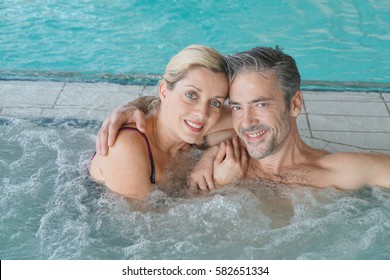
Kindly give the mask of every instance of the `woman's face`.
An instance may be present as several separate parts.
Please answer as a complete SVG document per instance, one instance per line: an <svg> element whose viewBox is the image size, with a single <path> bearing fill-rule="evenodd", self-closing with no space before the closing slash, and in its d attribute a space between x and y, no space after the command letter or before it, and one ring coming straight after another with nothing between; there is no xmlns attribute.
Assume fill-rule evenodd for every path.
<svg viewBox="0 0 390 280"><path fill-rule="evenodd" d="M225 74L221 73L215 73L203 67L196 67L189 70L185 76L175 84L174 88L170 90L163 84L160 89L160 97L162 101L162 110L164 110L171 131L180 139L188 143L201 143L203 138L214 124L219 120L222 110L223 105L228 93L228 80Z"/></svg>

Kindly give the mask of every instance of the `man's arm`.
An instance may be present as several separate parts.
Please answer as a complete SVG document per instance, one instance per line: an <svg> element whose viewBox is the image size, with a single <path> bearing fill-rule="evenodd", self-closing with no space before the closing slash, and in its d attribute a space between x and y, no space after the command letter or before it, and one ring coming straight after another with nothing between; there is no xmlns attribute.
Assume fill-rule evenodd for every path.
<svg viewBox="0 0 390 280"><path fill-rule="evenodd" d="M113 146L117 137L119 129L123 125L127 123L135 123L138 130L145 133L145 114L148 114L150 112L157 106L159 98L155 96L144 96L136 99L124 105L122 105L117 108L106 118L101 127L97 135L96 140L96 152L102 155L106 155L109 147Z"/></svg>
<svg viewBox="0 0 390 280"><path fill-rule="evenodd" d="M127 123L135 123L138 130L145 132L144 128L145 124L145 115L153 111L158 106L160 99L155 96L142 96L124 105L120 106L111 113L105 120L102 125L102 126L97 135L96 142L96 150L98 154L107 155L108 149L114 145L120 127ZM206 141L207 146L213 146L228 138L229 138L236 134L232 128L231 112L229 107L223 106L222 113L219 122L216 124L207 132Z"/></svg>

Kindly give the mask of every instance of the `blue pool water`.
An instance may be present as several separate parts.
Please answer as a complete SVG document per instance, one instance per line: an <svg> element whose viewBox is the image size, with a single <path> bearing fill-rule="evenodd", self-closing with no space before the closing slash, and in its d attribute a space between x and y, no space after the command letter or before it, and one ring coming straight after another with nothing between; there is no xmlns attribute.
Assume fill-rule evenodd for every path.
<svg viewBox="0 0 390 280"><path fill-rule="evenodd" d="M57 118L30 120L0 118L0 259L390 259L390 191L370 186L355 192L342 192L332 189L288 188L263 182L255 182L242 188L229 187L195 198L156 190L145 204L130 203L90 181L84 171L89 158L93 152L95 135L100 124L96 122ZM388 0L365 1L264 1L216 1L44 0L1 0L0 5L0 79L35 79L101 81L128 83L154 83L169 58L180 49L192 43L211 45L226 54L260 45L279 45L296 58L306 87L349 87L383 91L389 91L390 77L390 4ZM186 170L182 170L179 157L175 172L168 173L174 178L173 189L185 189ZM189 157L195 161L199 154L191 152Z"/></svg>
<svg viewBox="0 0 390 280"><path fill-rule="evenodd" d="M251 48L258 45L274 46L279 45L296 58L304 80L330 83L362 83L361 86L388 88L390 81L390 2L386 0L367 1L363 0L332 1L302 0L277 1L255 0L233 1L205 1L191 0L187 1L117 0L34 0L1 0L0 6L0 79L35 78L97 80L105 79L122 82L144 81L138 77L162 73L169 58L179 50L190 44L207 44L226 54Z"/></svg>

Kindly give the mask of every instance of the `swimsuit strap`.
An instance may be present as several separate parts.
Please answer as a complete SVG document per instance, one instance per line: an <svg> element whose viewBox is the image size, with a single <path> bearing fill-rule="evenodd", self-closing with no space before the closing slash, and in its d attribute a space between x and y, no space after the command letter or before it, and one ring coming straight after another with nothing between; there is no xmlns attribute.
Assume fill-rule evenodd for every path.
<svg viewBox="0 0 390 280"><path fill-rule="evenodd" d="M147 144L149 157L151 165L151 173L150 180L153 185L155 182L155 171L154 162L151 149L150 144L145 134L141 132L136 128L130 127L123 127L119 129L122 130L130 130L139 132L143 137L145 140Z"/></svg>

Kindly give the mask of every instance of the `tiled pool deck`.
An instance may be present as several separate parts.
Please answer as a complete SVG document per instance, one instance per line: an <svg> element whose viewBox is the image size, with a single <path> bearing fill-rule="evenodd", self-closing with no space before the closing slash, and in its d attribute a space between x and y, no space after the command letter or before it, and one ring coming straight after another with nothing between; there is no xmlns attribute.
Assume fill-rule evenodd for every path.
<svg viewBox="0 0 390 280"><path fill-rule="evenodd" d="M303 139L310 145L332 151L355 151L376 152L390 154L390 93L358 92L332 92L304 91L304 108L298 119L298 125ZM0 81L0 117L33 118L70 118L102 120L115 108L119 105L143 95L149 95L154 93L154 87L98 83L35 82L29 81Z"/></svg>

